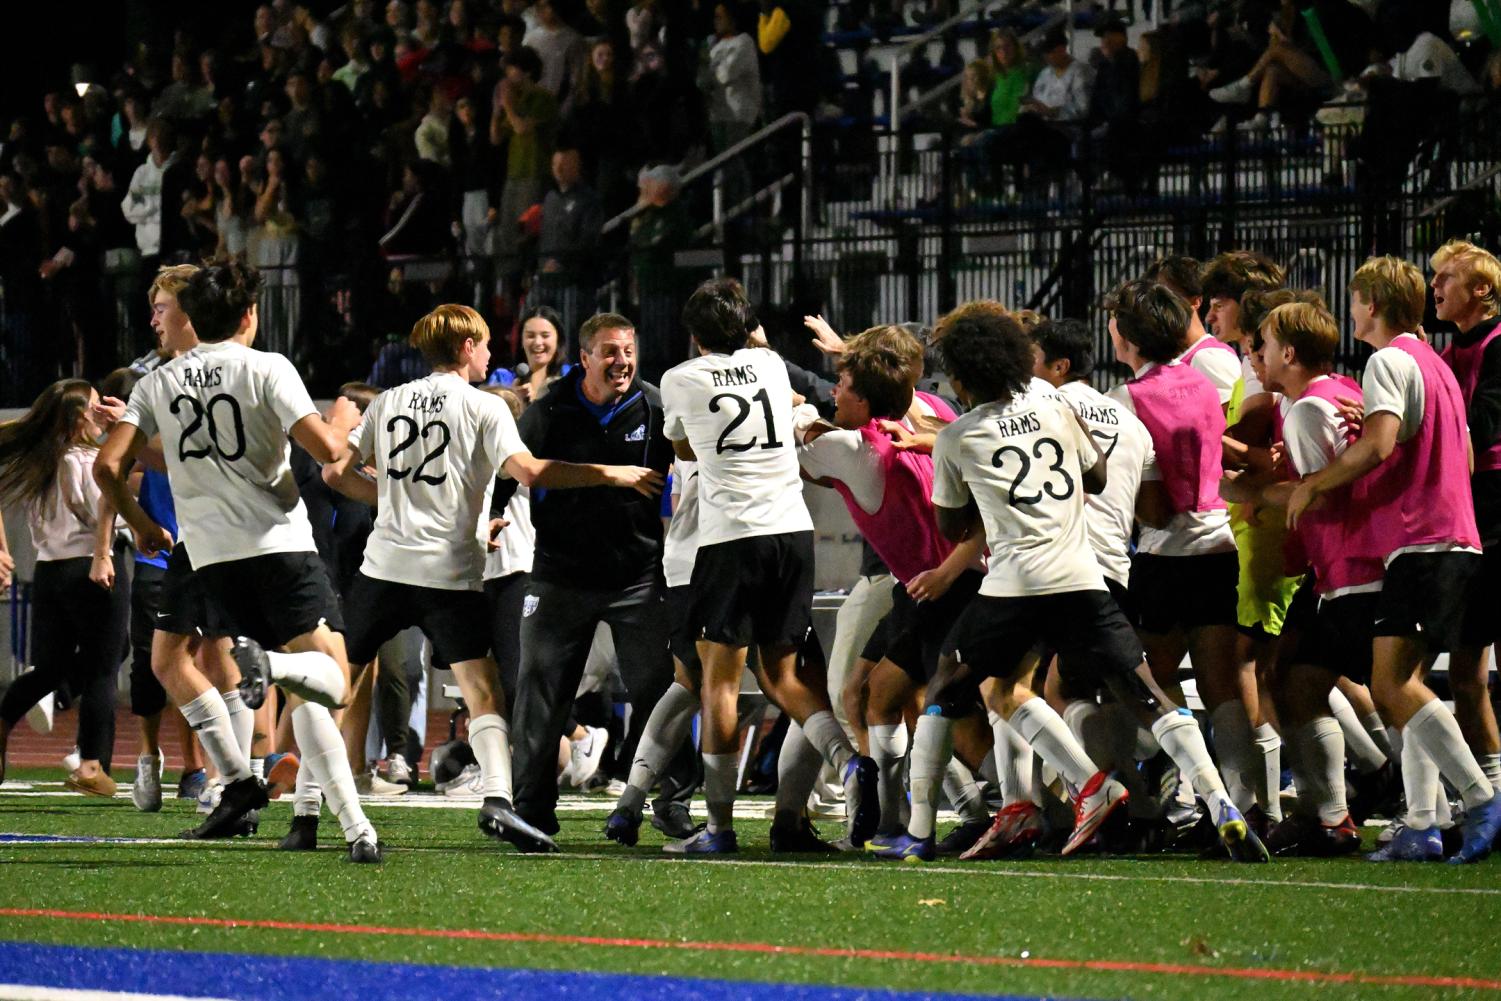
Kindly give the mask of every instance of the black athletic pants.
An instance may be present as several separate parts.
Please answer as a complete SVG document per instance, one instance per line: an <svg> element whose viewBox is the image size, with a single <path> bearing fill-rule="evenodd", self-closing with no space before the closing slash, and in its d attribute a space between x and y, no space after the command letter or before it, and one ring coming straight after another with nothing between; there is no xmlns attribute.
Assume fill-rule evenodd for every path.
<svg viewBox="0 0 1501 1001"><path fill-rule="evenodd" d="M99 761L106 771L110 769L114 734L114 708L118 670L126 651L130 593L128 567L109 592L89 580L90 557L36 562L32 595L32 669L15 680L0 701L0 717L12 727L41 699L66 683L76 695L80 706L77 739L81 758ZM126 553L117 546L115 566L124 568Z"/></svg>
<svg viewBox="0 0 1501 1001"><path fill-rule="evenodd" d="M620 590L602 591L532 579L523 600L520 670L515 692L510 694L516 807L523 817L547 833L557 833L557 747L574 700L599 621L610 624L622 675L634 707L631 730L622 753L632 748L646 719L673 679L663 593L654 577Z"/></svg>

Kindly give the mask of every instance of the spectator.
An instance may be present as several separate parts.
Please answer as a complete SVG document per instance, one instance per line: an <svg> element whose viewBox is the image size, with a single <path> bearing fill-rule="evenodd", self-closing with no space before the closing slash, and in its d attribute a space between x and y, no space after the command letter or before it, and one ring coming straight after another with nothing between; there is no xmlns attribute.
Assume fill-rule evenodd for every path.
<svg viewBox="0 0 1501 1001"><path fill-rule="evenodd" d="M393 194L388 206L387 219L388 230L379 240L380 249L388 256L435 256L447 250L449 214L442 200L439 173L435 165L425 161L416 161L403 167L401 189Z"/></svg>
<svg viewBox="0 0 1501 1001"><path fill-rule="evenodd" d="M986 128L990 121L992 95L996 87L996 79L989 60L977 59L966 65L960 87L960 106L958 116L958 123L967 130L978 130ZM966 141L972 137L966 136Z"/></svg>
<svg viewBox="0 0 1501 1001"><path fill-rule="evenodd" d="M1069 40L1065 31L1059 30L1049 34L1043 44L1044 67L1034 81L1031 96L1022 102L1021 110L1055 123L1071 123L1084 121L1088 114L1092 80L1089 67L1075 59L1069 51Z"/></svg>
<svg viewBox="0 0 1501 1001"><path fill-rule="evenodd" d="M49 372L55 371L52 358L45 353L37 326L42 295L38 264L43 255L41 228L22 181L15 173L0 174L0 285L5 291L5 309L0 314L0 344L3 348L6 364L0 367L0 384L6 385L8 400L17 403L32 399L50 379Z"/></svg>
<svg viewBox="0 0 1501 1001"><path fill-rule="evenodd" d="M659 0L635 0L625 14L625 20L632 52L639 53L649 45L659 44L662 27L662 17Z"/></svg>
<svg viewBox="0 0 1501 1001"><path fill-rule="evenodd" d="M214 183L214 161L207 153L201 153L195 161L193 178L183 193L183 200L179 210L186 226L189 242L188 251L194 259L206 259L213 255L219 243L217 205L219 193Z"/></svg>
<svg viewBox="0 0 1501 1001"><path fill-rule="evenodd" d="M154 119L147 128L148 157L134 172L122 204L122 211L126 219L135 226L136 241L142 260L143 274L155 275L162 252L163 208L163 194L168 173L177 162L172 147L172 132L164 120Z"/></svg>
<svg viewBox="0 0 1501 1001"><path fill-rule="evenodd" d="M1292 41L1283 24L1274 18L1267 26L1269 45L1246 75L1209 92L1210 99L1221 105L1254 105L1257 111L1247 126L1253 129L1263 129L1280 125L1280 113L1290 109L1315 108L1328 92L1330 84L1328 73L1313 54ZM1228 119L1221 119L1213 131L1222 131L1228 127Z"/></svg>
<svg viewBox="0 0 1501 1001"><path fill-rule="evenodd" d="M188 53L179 51L173 55L171 62L171 82L159 95L153 105L153 112L156 116L175 121L183 121L201 118L207 115L213 110L215 103L212 90L203 86L195 79L196 69Z"/></svg>
<svg viewBox="0 0 1501 1001"><path fill-rule="evenodd" d="M663 165L642 170L638 180L640 213L632 220L629 243L631 271L639 306L638 357L643 377L655 381L662 373L686 357L687 345L681 336L678 322L682 288L675 259L676 252L691 244L694 227L686 206L680 201L681 175L675 167Z"/></svg>
<svg viewBox="0 0 1501 1001"><path fill-rule="evenodd" d="M585 316L594 313L595 291L599 286L598 255L604 217L599 195L583 183L581 157L577 148L557 149L552 158L552 172L557 188L547 194L543 201L538 253L539 261L536 285L539 301L553 306L561 315L561 331L574 332Z"/></svg>
<svg viewBox="0 0 1501 1001"><path fill-rule="evenodd" d="M325 52L330 50L334 39L332 30L325 24L317 19L307 3L296 3L292 9L291 22L305 33L312 45Z"/></svg>
<svg viewBox="0 0 1501 1001"><path fill-rule="evenodd" d="M431 93L426 112L419 122L413 136L418 157L435 163L444 168L451 167L450 132L453 105L443 87L433 87Z"/></svg>
<svg viewBox="0 0 1501 1001"><path fill-rule="evenodd" d="M614 213L627 207L635 192L628 172L629 152L636 144L632 142L632 114L629 89L619 68L616 45L607 39L597 39L591 45L588 61L582 66L578 83L571 93L565 113L567 138L580 149L607 212Z"/></svg>
<svg viewBox="0 0 1501 1001"><path fill-rule="evenodd" d="M500 201L502 176L495 146L473 98L465 97L458 101L455 111L458 127L451 131L450 144L455 180L461 192L460 220L464 233L464 254L471 258L489 258L494 252L493 231Z"/></svg>
<svg viewBox="0 0 1501 1001"><path fill-rule="evenodd" d="M520 365L513 369L498 367L489 375L488 384L509 387L525 403L535 402L545 396L552 384L570 371L572 366L566 362L568 338L560 315L547 305L528 308L520 319L523 352L526 372L520 371Z"/></svg>
<svg viewBox="0 0 1501 1001"><path fill-rule="evenodd" d="M1135 191L1139 174L1137 167L1139 149L1138 120L1140 108L1140 63L1136 53L1128 46L1126 28L1121 20L1110 18L1095 29L1099 44L1090 61L1094 79L1090 100L1089 117L1090 135L1094 150L1100 152L1107 168L1124 181L1128 189Z"/></svg>
<svg viewBox="0 0 1501 1001"><path fill-rule="evenodd" d="M760 15L758 21L758 48L766 60L767 78L770 83L770 103L777 116L794 111L813 112L819 96L821 53L821 27L815 11L801 0L760 0Z"/></svg>
<svg viewBox="0 0 1501 1001"><path fill-rule="evenodd" d="M724 0L713 7L714 37L705 53L699 83L707 99L711 154L719 154L748 137L761 117L762 87L756 44L737 22L734 0ZM743 155L724 166L724 204L728 209L750 193L751 178Z"/></svg>
<svg viewBox="0 0 1501 1001"><path fill-rule="evenodd" d="M505 59L504 77L498 86L491 128L492 141L508 143L505 179L497 221L497 269L499 277L514 291L514 282L522 268L522 244L521 215L540 200L553 149L559 108L553 94L540 85L542 62L535 51L524 45Z"/></svg>
<svg viewBox="0 0 1501 1001"><path fill-rule="evenodd" d="M991 33L990 62L995 82L989 98L989 123L993 128L1014 124L1020 112L1021 104L1032 84L1034 68L1027 60L1020 40L1011 28L998 28Z"/></svg>
<svg viewBox="0 0 1501 1001"><path fill-rule="evenodd" d="M124 96L120 111L116 116L112 126L113 144L121 166L131 172L149 155L146 147L149 103L146 98L138 93L132 92Z"/></svg>
<svg viewBox="0 0 1501 1001"><path fill-rule="evenodd" d="M301 319L299 261L299 222L293 211L292 169L285 150L277 146L266 154L264 178L251 183L256 196L252 214L253 226L249 234L247 252L251 264L259 269L264 281L260 294L258 315L260 335L266 350L290 353L293 333Z"/></svg>
<svg viewBox="0 0 1501 1001"><path fill-rule="evenodd" d="M359 80L370 70L369 42L361 25L357 22L351 21L340 34L340 46L346 57L345 64L334 71L333 80L345 87L352 96L357 92Z"/></svg>
<svg viewBox="0 0 1501 1001"><path fill-rule="evenodd" d="M292 157L299 162L305 160L311 148L319 141L322 130L321 115L315 103L316 96L311 74L304 70L295 70L287 78L285 92L291 107L282 117L283 138Z"/></svg>
<svg viewBox="0 0 1501 1001"><path fill-rule="evenodd" d="M522 44L536 51L541 60L542 70L539 83L558 100L566 99L568 89L573 84L586 57L585 45L582 37L562 20L552 0L537 0L532 9L536 18L535 26L526 32Z"/></svg>
<svg viewBox="0 0 1501 1001"><path fill-rule="evenodd" d="M247 223L254 197L249 187L247 174L253 162L248 156L241 161L238 169L227 157L220 157L214 164L213 182L217 192L215 210L218 241L215 256L242 256L247 250Z"/></svg>

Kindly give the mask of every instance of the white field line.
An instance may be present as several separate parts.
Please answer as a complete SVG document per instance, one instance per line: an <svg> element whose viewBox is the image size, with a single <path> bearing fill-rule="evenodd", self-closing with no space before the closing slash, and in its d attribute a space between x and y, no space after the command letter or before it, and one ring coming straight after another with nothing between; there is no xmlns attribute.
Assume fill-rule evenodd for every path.
<svg viewBox="0 0 1501 1001"><path fill-rule="evenodd" d="M75 989L30 985L0 984L0 1001L214 1001L200 997L189 998L184 996L149 993L119 992L88 989Z"/></svg>

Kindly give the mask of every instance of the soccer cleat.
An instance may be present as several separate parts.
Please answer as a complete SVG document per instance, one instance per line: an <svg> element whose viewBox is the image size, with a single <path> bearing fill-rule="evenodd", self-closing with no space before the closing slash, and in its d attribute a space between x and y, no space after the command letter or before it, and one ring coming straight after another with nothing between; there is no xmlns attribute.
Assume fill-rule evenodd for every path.
<svg viewBox="0 0 1501 1001"><path fill-rule="evenodd" d="M241 833L245 816L248 812L265 807L269 800L263 783L253 777L247 777L230 783L224 787L218 803L198 827L182 832L181 837L191 839L212 839L229 838Z"/></svg>
<svg viewBox="0 0 1501 1001"><path fill-rule="evenodd" d="M1236 807L1228 802L1224 802L1214 822L1222 844L1231 860L1242 863L1266 863L1270 861L1270 854L1252 826Z"/></svg>
<svg viewBox="0 0 1501 1001"><path fill-rule="evenodd" d="M317 837L319 818L313 815L294 815L289 831L278 844L278 849L284 851L313 851L317 849Z"/></svg>
<svg viewBox="0 0 1501 1001"><path fill-rule="evenodd" d="M363 836L349 844L346 860L352 863L379 864L383 861L383 851L378 842L369 836Z"/></svg>
<svg viewBox="0 0 1501 1001"><path fill-rule="evenodd" d="M992 823L988 820L975 820L962 823L949 832L944 838L937 842L936 851L939 856L959 856L967 851L987 833Z"/></svg>
<svg viewBox="0 0 1501 1001"><path fill-rule="evenodd" d="M236 637L231 649L231 655L240 671L241 679L237 687L244 705L252 711L259 709L264 702L268 687L272 684L269 659L260 644L248 637Z"/></svg>
<svg viewBox="0 0 1501 1001"><path fill-rule="evenodd" d="M738 852L738 845L735 832L731 829L712 833L706 828L686 839L675 841L671 841L664 845L664 852L671 854L692 855L719 855L734 854Z"/></svg>
<svg viewBox="0 0 1501 1001"><path fill-rule="evenodd" d="M1061 850L1063 857L1076 852L1085 845L1114 810L1127 802L1129 794L1125 787L1102 771L1092 776L1080 791L1074 802L1074 829Z"/></svg>
<svg viewBox="0 0 1501 1001"><path fill-rule="evenodd" d="M1482 860L1488 856L1501 828L1501 792L1496 792L1488 802L1475 809L1468 811L1463 824L1463 841L1461 847L1448 861L1452 864L1463 864Z"/></svg>
<svg viewBox="0 0 1501 1001"><path fill-rule="evenodd" d="M1045 830L1045 823L1041 810L1031 801L1022 801L1005 806L998 812L988 829L966 850L959 856L963 860L1019 859L1030 856Z"/></svg>
<svg viewBox="0 0 1501 1001"><path fill-rule="evenodd" d="M603 832L607 839L627 847L634 847L639 842L639 832L642 820L641 813L622 807L616 807L607 819Z"/></svg>
<svg viewBox="0 0 1501 1001"><path fill-rule="evenodd" d="M800 817L794 826L773 824L770 830L769 839L770 851L775 854L790 853L814 853L823 854L834 853L839 850L832 844L819 837L817 830L807 817Z"/></svg>
<svg viewBox="0 0 1501 1001"><path fill-rule="evenodd" d="M161 755L143 755L138 756L136 774L132 789L132 800L137 809L143 812L159 812L162 806L161 774L163 763Z"/></svg>
<svg viewBox="0 0 1501 1001"><path fill-rule="evenodd" d="M659 802L653 804L653 814L651 825L660 832L669 840L687 840L705 828L703 824L694 824L687 805L675 801Z"/></svg>
<svg viewBox="0 0 1501 1001"><path fill-rule="evenodd" d="M486 797L480 811L478 821L479 827L486 835L510 842L524 853L552 853L558 851L558 847L551 838L526 821L517 814L509 800L502 797Z"/></svg>
<svg viewBox="0 0 1501 1001"><path fill-rule="evenodd" d="M439 784L437 788L447 797L457 799L477 799L483 796L483 776L481 770L477 764L466 765L457 777L448 782Z"/></svg>
<svg viewBox="0 0 1501 1001"><path fill-rule="evenodd" d="M370 771L362 771L354 777L355 789L362 797L381 798L392 798L403 795L409 790L406 786L388 781L380 777L372 768Z"/></svg>
<svg viewBox="0 0 1501 1001"><path fill-rule="evenodd" d="M843 779L847 816L847 835L852 844L861 846L875 833L879 823L880 815L878 784L878 769L874 761L867 756L857 755L849 760L844 768Z"/></svg>
<svg viewBox="0 0 1501 1001"><path fill-rule="evenodd" d="M599 770L609 739L609 732L603 728L584 727L588 735L587 750L583 749L585 742L570 742L570 760L567 770L572 787L583 789L592 781Z"/></svg>
<svg viewBox="0 0 1501 1001"><path fill-rule="evenodd" d="M390 782L404 785L410 788L416 784L416 771L401 754L392 754L387 763L387 778Z"/></svg>
<svg viewBox="0 0 1501 1001"><path fill-rule="evenodd" d="M1290 816L1274 826L1267 837L1266 846L1273 855L1287 857L1336 857L1358 852L1361 845L1360 833L1348 813L1338 825L1324 824L1311 817Z"/></svg>
<svg viewBox="0 0 1501 1001"><path fill-rule="evenodd" d="M1416 829L1404 826L1389 843L1365 857L1370 861L1379 862L1406 861L1410 862L1443 861L1443 849L1442 838L1437 828Z"/></svg>
<svg viewBox="0 0 1501 1001"><path fill-rule="evenodd" d="M295 789L297 777L300 767L300 762L296 754L286 752L267 755L265 762L265 779L268 789L268 795L272 800L277 799L284 793Z"/></svg>
<svg viewBox="0 0 1501 1001"><path fill-rule="evenodd" d="M932 861L936 858L936 845L933 837L915 838L904 832L885 838L885 847L875 848L872 844L872 853L876 858L901 861L910 863Z"/></svg>
<svg viewBox="0 0 1501 1001"><path fill-rule="evenodd" d="M179 781L177 798L187 800L197 800L207 784L207 777L205 769L199 768L182 774Z"/></svg>
<svg viewBox="0 0 1501 1001"><path fill-rule="evenodd" d="M232 836L250 838L258 833L259 819L259 811L253 809L246 812L241 818L238 826L233 832Z"/></svg>

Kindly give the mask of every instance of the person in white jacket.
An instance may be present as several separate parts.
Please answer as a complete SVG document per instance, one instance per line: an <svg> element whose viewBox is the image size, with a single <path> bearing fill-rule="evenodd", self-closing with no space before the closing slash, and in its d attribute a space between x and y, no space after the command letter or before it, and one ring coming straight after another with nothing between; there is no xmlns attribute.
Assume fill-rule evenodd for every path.
<svg viewBox="0 0 1501 1001"><path fill-rule="evenodd" d="M715 36L708 48L699 76L699 85L706 98L710 131L711 153L717 155L750 135L762 115L762 88L756 43L740 26L726 3L719 3L714 7L713 20ZM736 159L724 167L724 207L729 209L749 193L751 178L743 159Z"/></svg>
<svg viewBox="0 0 1501 1001"><path fill-rule="evenodd" d="M148 125L147 134L148 157L135 171L121 205L122 215L134 226L137 245L142 258L156 258L160 252L163 212L162 196L163 176L176 160L171 151L170 127L163 121L155 120Z"/></svg>

